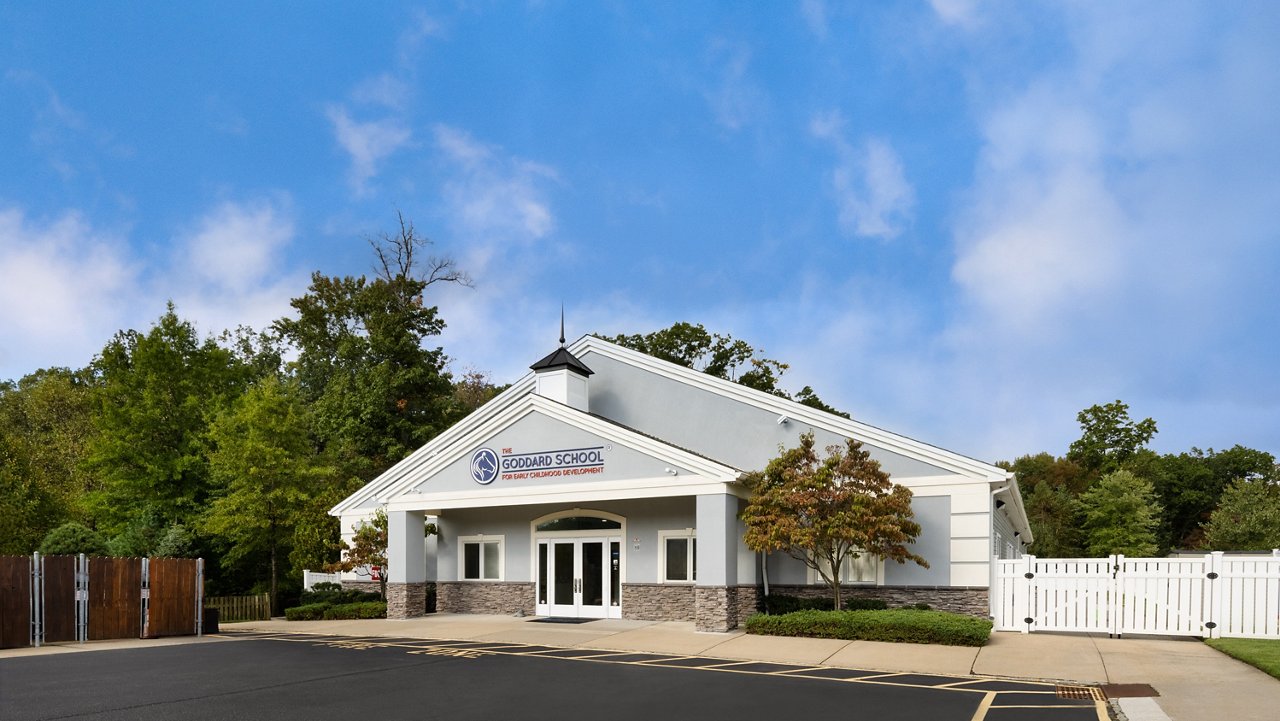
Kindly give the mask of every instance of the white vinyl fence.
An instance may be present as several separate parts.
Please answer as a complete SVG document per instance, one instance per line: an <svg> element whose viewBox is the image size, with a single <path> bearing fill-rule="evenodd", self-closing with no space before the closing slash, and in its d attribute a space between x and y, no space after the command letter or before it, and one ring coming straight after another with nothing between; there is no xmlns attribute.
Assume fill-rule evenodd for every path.
<svg viewBox="0 0 1280 721"><path fill-rule="evenodd" d="M1280 556L1229 556L1217 551L1203 556L1172 558L1127 558L1120 554L1103 559L1043 559L1028 555L1014 560L994 559L995 569L992 587L992 609L996 630L1090 632L1113 635L1139 634L1219 637L1280 638Z"/></svg>
<svg viewBox="0 0 1280 721"><path fill-rule="evenodd" d="M315 572L308 570L304 570L303 577L303 590L308 591L317 583L326 582L330 583L341 584L341 573L327 573Z"/></svg>

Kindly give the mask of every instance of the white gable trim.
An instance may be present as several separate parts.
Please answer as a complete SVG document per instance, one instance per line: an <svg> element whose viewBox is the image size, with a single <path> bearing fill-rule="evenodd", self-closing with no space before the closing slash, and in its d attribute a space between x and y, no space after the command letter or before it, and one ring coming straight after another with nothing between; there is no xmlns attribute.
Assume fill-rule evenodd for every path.
<svg viewBox="0 0 1280 721"><path fill-rule="evenodd" d="M433 449L434 441L409 458L418 457L413 464L398 464L329 513L336 515L347 506L372 498L396 508L402 505L415 510L423 508L423 498L432 495L413 492L413 488L472 451L473 438L487 438L511 426L524 417L535 413L551 418L672 465L691 470L700 481L722 485L736 482L741 470L702 457L532 393L528 394L476 420L457 424L468 428ZM691 480L687 475L661 479L665 484L691 486ZM503 499L509 491L468 494L487 498ZM580 490L592 484L573 484ZM687 493L664 493L658 495L687 495ZM445 501L452 496L443 493Z"/></svg>
<svg viewBox="0 0 1280 721"><path fill-rule="evenodd" d="M647 355L592 336L583 336L568 347L575 356L581 357L591 351L630 365L640 367L666 378L765 409L831 432L865 441L903 455L970 477L1006 481L1010 473L999 467L862 423L831 414L686 367Z"/></svg>
<svg viewBox="0 0 1280 721"><path fill-rule="evenodd" d="M534 385L534 375L530 373L513 383L510 387L375 478L332 508L328 514L337 515L356 509L368 501L384 497L393 486L428 463L432 458L471 433L472 429L509 407L521 398L531 393Z"/></svg>

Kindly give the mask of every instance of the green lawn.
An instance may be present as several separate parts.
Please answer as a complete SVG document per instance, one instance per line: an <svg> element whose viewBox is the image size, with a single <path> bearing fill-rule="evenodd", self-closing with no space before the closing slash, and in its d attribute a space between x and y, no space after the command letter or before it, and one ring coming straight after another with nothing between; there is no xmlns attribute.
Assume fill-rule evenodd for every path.
<svg viewBox="0 0 1280 721"><path fill-rule="evenodd" d="M1273 676L1280 679L1280 640L1232 638L1220 638L1218 639L1206 639L1205 643L1222 652L1256 667Z"/></svg>

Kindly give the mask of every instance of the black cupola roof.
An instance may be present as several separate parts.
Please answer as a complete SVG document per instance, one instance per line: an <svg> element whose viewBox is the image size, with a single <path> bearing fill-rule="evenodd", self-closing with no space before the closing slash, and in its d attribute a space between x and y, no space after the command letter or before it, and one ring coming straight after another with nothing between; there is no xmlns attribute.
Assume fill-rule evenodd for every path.
<svg viewBox="0 0 1280 721"><path fill-rule="evenodd" d="M584 377L589 377L594 372L565 348L564 317L563 304L561 310L559 348L555 351L529 367L536 372L553 370L561 368L566 368L575 372Z"/></svg>
<svg viewBox="0 0 1280 721"><path fill-rule="evenodd" d="M589 376L595 373L564 347L562 346L555 351L529 367L536 372L566 368L588 378Z"/></svg>

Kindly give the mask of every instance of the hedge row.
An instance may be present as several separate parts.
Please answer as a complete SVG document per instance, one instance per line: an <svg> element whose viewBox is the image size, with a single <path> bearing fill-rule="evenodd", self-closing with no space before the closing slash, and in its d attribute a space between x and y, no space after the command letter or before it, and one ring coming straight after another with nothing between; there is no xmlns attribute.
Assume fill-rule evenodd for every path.
<svg viewBox="0 0 1280 721"><path fill-rule="evenodd" d="M340 605L345 604L382 600L381 593L342 588L339 584L325 582L315 584L311 590L303 591L300 597L300 605L304 606L318 604Z"/></svg>
<svg viewBox="0 0 1280 721"><path fill-rule="evenodd" d="M833 600L829 598L801 597L779 594L772 594L765 597L765 612L771 614L783 614L803 610L833 610ZM881 599L869 598L850 598L845 600L844 610L883 610L888 608L888 603Z"/></svg>
<svg viewBox="0 0 1280 721"><path fill-rule="evenodd" d="M290 621L319 620L341 620L386 618L386 603L382 601L366 601L342 604L314 603L287 609L285 610L286 619Z"/></svg>
<svg viewBox="0 0 1280 721"><path fill-rule="evenodd" d="M755 614L746 621L746 630L749 634L935 644L965 646L981 646L986 643L992 628L992 620L938 611L906 609L877 611L829 611L805 610L779 615Z"/></svg>

